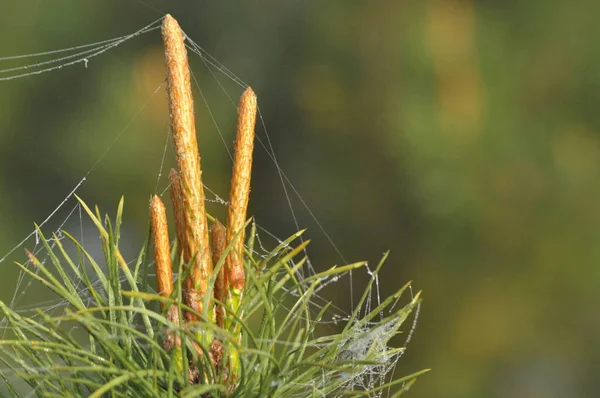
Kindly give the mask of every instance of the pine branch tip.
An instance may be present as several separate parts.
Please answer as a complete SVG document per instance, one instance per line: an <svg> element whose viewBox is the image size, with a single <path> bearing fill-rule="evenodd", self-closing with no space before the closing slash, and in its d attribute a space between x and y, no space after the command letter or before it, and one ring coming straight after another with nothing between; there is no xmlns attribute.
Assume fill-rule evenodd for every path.
<svg viewBox="0 0 600 398"><path fill-rule="evenodd" d="M151 226L154 245L155 264L158 289L159 294L164 297L169 297L173 291L173 280L171 258L170 252L171 252L169 239L165 205L157 195L153 195L150 208L151 218ZM164 307L163 302L160 307Z"/></svg>

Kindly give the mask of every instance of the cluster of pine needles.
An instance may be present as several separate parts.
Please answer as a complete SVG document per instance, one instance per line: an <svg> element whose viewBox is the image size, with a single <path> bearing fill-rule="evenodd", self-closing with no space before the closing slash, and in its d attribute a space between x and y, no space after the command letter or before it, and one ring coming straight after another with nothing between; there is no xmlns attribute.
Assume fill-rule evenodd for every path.
<svg viewBox="0 0 600 398"><path fill-rule="evenodd" d="M19 263L21 270L51 290L66 304L59 316L39 310L36 316L24 317L2 302L0 307L11 336L0 339L0 380L0 392L16 397L30 396L17 381L27 384L34 395L46 397L82 396L140 397L308 397L401 395L423 371L397 379L390 376L404 348L390 348L388 343L420 301L418 293L400 308L395 305L410 285L406 285L371 308L371 291L387 254L374 271L359 302L336 333L324 334L321 326L331 304L316 305L318 291L326 282L367 265L363 263L348 264L306 277L300 271L307 261L304 255L308 240L298 243L302 230L291 236L266 255L259 257L254 249L257 225L245 218L249 197L257 101L254 92L248 87L240 99L228 217L225 225L206 214L188 65L183 33L173 17L165 16L162 28L165 49L169 104L177 167L170 172L170 193L176 238L171 243L165 205L157 195L150 202L150 233L136 260L129 265L118 248L124 200L120 201L114 221L77 199L100 233L104 260L98 263L68 231L48 239L38 230L48 261L40 261L33 253L27 253L32 269ZM147 271L154 264L156 275L156 293L149 287ZM73 330L81 331L84 337L69 334Z"/></svg>

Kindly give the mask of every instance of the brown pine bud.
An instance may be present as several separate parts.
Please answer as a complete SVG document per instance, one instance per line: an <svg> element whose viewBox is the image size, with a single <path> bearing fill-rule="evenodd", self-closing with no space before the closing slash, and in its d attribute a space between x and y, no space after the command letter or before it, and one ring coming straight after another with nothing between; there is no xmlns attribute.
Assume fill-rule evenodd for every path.
<svg viewBox="0 0 600 398"><path fill-rule="evenodd" d="M185 267L190 261L190 249L188 246L189 239L186 235L187 230L186 225L184 201L181 186L181 180L176 170L171 169L169 176L170 182L170 191L175 223L176 234L177 238L179 259L183 262L182 274L186 272L187 268ZM200 312L201 306L200 301L201 299L193 286L193 278L187 277L182 283L182 294L184 303L195 311ZM194 314L188 312L184 314L188 321L194 321L198 319Z"/></svg>
<svg viewBox="0 0 600 398"><path fill-rule="evenodd" d="M151 228L154 247L155 266L156 272L158 292L161 296L167 298L171 296L173 291L173 280L171 256L171 252L168 231L168 227L165 207L161 199L156 195L152 198L150 208ZM173 333L167 333L163 341L164 348L169 351L175 346L180 346L179 337L174 336ZM166 316L167 320L177 325L179 324L179 314L176 306L172 305L168 308ZM164 310L165 304L161 302L161 309Z"/></svg>
<svg viewBox="0 0 600 398"><path fill-rule="evenodd" d="M211 228L211 236L212 248L213 264L216 266L223 254L227 246L226 235L226 228L216 219ZM225 264L223 264L216 277L214 289L214 297L222 303L226 302L228 292L227 286L227 282L225 274ZM224 326L224 309L221 304L216 304L216 320L217 326L222 327Z"/></svg>
<svg viewBox="0 0 600 398"><path fill-rule="evenodd" d="M158 289L158 293L163 297L169 298L173 291L173 283L172 266L170 254L170 245L168 231L166 212L165 206L160 198L156 195L152 198L150 208L151 224L151 228L154 246L155 265ZM164 304L161 303L161 307L164 308Z"/></svg>
<svg viewBox="0 0 600 398"><path fill-rule="evenodd" d="M205 197L201 177L201 168L196 136L194 111L190 80L190 75L183 34L176 20L167 14L163 20L162 33L165 51L167 78L167 89L173 137L180 183L185 233L181 243L184 263L193 262L193 267L190 271L190 283L197 300L190 294L190 304L199 304L197 310L202 311L201 304L207 289L208 280L212 272L212 260L210 253L207 218L205 212Z"/></svg>
<svg viewBox="0 0 600 398"><path fill-rule="evenodd" d="M242 291L245 283L245 274L243 261L244 247L244 234L243 227L246 221L246 216L249 198L253 154L254 132L257 109L256 95L249 86L241 96L238 111L238 119L230 197L230 202L227 226L227 242L230 243L239 231L239 234L227 259L227 283L238 294Z"/></svg>

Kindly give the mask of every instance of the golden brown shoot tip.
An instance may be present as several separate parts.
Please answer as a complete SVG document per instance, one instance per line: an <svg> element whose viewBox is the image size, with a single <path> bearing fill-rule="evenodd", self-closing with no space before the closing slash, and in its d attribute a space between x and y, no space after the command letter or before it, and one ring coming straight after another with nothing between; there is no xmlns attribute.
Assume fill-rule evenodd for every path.
<svg viewBox="0 0 600 398"><path fill-rule="evenodd" d="M151 213L154 214L160 215L162 218L162 213L166 213L166 208L163 202L159 196L155 195L154 195L151 200L150 207Z"/></svg>
<svg viewBox="0 0 600 398"><path fill-rule="evenodd" d="M170 246L168 234L168 229L166 215L166 210L163 202L157 195L153 195L151 202L150 210L151 216L151 226L154 244L154 250L156 271L159 293L165 297L170 296L173 290L172 275L172 267L170 255Z"/></svg>
<svg viewBox="0 0 600 398"><path fill-rule="evenodd" d="M248 86L242 95L241 100L241 102L246 102L255 103L257 98L255 93L251 87L249 86Z"/></svg>
<svg viewBox="0 0 600 398"><path fill-rule="evenodd" d="M163 19L162 25L162 29L163 33L167 33L176 31L180 31L181 29L176 19L171 16L170 14L166 14Z"/></svg>
<svg viewBox="0 0 600 398"><path fill-rule="evenodd" d="M150 206L151 220L155 234L157 232L157 228L162 228L166 229L166 208L163 202L158 195L154 195L151 200Z"/></svg>
<svg viewBox="0 0 600 398"><path fill-rule="evenodd" d="M224 225L216 218L215 217L213 224L212 223L211 229L223 229L224 227Z"/></svg>
<svg viewBox="0 0 600 398"><path fill-rule="evenodd" d="M162 22L163 27L169 26L170 25L174 23L177 24L177 22L170 14L166 14L163 19L163 24Z"/></svg>

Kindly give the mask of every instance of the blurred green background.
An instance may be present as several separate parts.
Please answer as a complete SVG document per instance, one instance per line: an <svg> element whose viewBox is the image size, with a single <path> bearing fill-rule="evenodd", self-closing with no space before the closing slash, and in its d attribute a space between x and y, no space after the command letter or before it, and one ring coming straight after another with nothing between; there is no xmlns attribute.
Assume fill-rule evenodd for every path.
<svg viewBox="0 0 600 398"><path fill-rule="evenodd" d="M432 372L420 378L409 395L413 397L588 397L600 395L600 317L595 307L600 301L600 183L600 46L599 2L446 0L398 1L370 0L214 2L204 1L2 1L0 17L0 57L70 47L132 33L170 11L195 41L255 89L277 160L347 261L369 260L374 265L386 249L393 250L380 285L384 296L410 279L424 292L424 304L414 338L396 372L397 376L431 366ZM160 33L155 30L88 62L49 73L0 83L0 257L13 247L52 211L94 165L78 195L112 213L121 194L126 196L125 226L131 254L139 248L146 232L148 196L167 187L163 176L156 188L168 127L164 90L154 94L164 77ZM267 152L257 144L250 211L265 228L283 238L296 229L277 171ZM196 88L198 127L205 183L221 197L227 197L231 161ZM225 140L231 148L236 110L199 58L194 55L191 66ZM297 199L291 198L300 227L309 227L312 264L319 270L343 261ZM18 273L11 261L24 258L22 248L1 265L0 299L11 299ZM227 92L236 102L242 88L220 75ZM71 202L48 223L48 232L60 223L75 203ZM344 281L335 287L348 307L350 290ZM30 288L22 303L35 303L42 289ZM0 61L0 70L39 60ZM211 203L208 210L224 219L224 206ZM118 135L119 139L99 163L95 164ZM172 164L172 151L167 151L166 167ZM366 277L354 275L357 287Z"/></svg>

